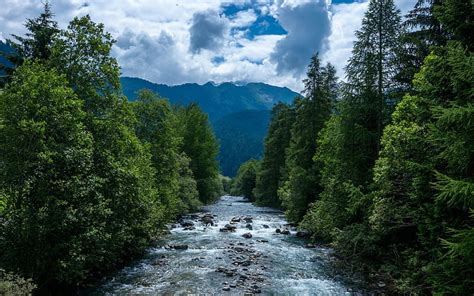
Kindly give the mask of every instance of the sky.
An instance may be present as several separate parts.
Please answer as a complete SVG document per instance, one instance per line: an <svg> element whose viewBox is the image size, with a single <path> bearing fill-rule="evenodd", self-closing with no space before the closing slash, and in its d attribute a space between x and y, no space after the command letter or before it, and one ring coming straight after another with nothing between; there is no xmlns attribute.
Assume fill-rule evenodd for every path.
<svg viewBox="0 0 474 296"><path fill-rule="evenodd" d="M53 11L60 27L64 29L72 18L89 14L94 21L102 23L117 41L112 52L121 66L122 75L144 78L152 82L173 85L186 83L227 82L262 82L301 91L306 68L312 55L318 51L324 63L329 62L336 67L339 77L344 78L344 67L350 55L355 32L360 26L364 13L368 6L368 0L241 0L235 1L217 0L50 0ZM0 39L11 38L11 34L25 34L24 19L36 17L42 10L41 0L0 0ZM393 0L404 16L417 0Z"/></svg>

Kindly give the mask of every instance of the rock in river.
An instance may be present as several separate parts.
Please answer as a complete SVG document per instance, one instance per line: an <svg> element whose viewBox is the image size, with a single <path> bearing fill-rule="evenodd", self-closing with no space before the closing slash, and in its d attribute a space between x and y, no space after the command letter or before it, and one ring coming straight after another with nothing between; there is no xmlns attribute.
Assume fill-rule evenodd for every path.
<svg viewBox="0 0 474 296"><path fill-rule="evenodd" d="M252 238L252 234L250 233L246 233L241 236L248 239Z"/></svg>

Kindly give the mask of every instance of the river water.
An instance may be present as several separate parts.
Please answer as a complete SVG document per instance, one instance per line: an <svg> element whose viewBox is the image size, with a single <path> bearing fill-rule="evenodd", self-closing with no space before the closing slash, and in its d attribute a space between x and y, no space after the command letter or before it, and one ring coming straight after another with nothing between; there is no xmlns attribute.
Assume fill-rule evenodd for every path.
<svg viewBox="0 0 474 296"><path fill-rule="evenodd" d="M308 248L307 241L296 236L296 230L286 223L283 213L269 208L257 207L247 202L241 197L223 196L217 203L204 207L204 213L186 216L170 230L170 234L157 243L156 247L150 248L143 259L123 269L105 281L91 294L96 295L214 295L242 295L255 293L279 295L353 295L350 289L330 275L328 263L331 250L322 247ZM222 231L226 224L235 227L235 231ZM276 233L278 229L289 230L290 234ZM214 226L203 224L210 221L212 216ZM250 233L252 238L245 238L241 235ZM234 223L228 224L234 218Z"/></svg>

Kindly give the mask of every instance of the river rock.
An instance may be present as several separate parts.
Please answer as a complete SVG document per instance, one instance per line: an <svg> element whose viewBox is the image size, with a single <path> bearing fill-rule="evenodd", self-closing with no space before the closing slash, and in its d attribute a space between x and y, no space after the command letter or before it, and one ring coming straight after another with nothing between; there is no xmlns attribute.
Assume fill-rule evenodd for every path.
<svg viewBox="0 0 474 296"><path fill-rule="evenodd" d="M183 228L183 230L188 231L194 230L197 229L193 226L187 226Z"/></svg>
<svg viewBox="0 0 474 296"><path fill-rule="evenodd" d="M190 247L188 245L182 244L178 244L174 245L169 245L169 247L177 250L186 250Z"/></svg>
<svg viewBox="0 0 474 296"><path fill-rule="evenodd" d="M253 230L253 228L251 224L250 223L246 225L246 228L250 230Z"/></svg>
<svg viewBox="0 0 474 296"><path fill-rule="evenodd" d="M209 225L212 226L214 225L213 217L211 216L205 216L201 218L201 222L207 226Z"/></svg>
<svg viewBox="0 0 474 296"><path fill-rule="evenodd" d="M235 232L236 226L229 224L227 224L223 227L225 228L220 228L220 232Z"/></svg>
<svg viewBox="0 0 474 296"><path fill-rule="evenodd" d="M263 228L268 229L269 227L269 225L263 224L262 226Z"/></svg>
<svg viewBox="0 0 474 296"><path fill-rule="evenodd" d="M282 233L281 232L281 229L279 228L278 228L274 231L278 234Z"/></svg>
<svg viewBox="0 0 474 296"><path fill-rule="evenodd" d="M281 234L285 235L289 235L290 233L290 231L286 229L285 229L281 231Z"/></svg>
<svg viewBox="0 0 474 296"><path fill-rule="evenodd" d="M194 226L194 223L190 221L183 221L179 223L181 224L180 225L183 227L189 227Z"/></svg>
<svg viewBox="0 0 474 296"><path fill-rule="evenodd" d="M253 222L253 218L249 216L245 217L242 219L247 223L252 223Z"/></svg>
<svg viewBox="0 0 474 296"><path fill-rule="evenodd" d="M241 221L241 218L239 217L233 217L230 222L232 222L237 223Z"/></svg>
<svg viewBox="0 0 474 296"><path fill-rule="evenodd" d="M230 287L229 286L225 286L221 289L224 291L230 291Z"/></svg>

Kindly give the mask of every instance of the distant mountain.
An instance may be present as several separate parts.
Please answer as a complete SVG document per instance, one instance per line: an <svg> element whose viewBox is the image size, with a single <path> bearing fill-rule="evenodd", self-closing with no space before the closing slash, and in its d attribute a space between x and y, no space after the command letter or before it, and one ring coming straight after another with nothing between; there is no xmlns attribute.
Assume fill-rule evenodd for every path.
<svg viewBox="0 0 474 296"><path fill-rule="evenodd" d="M174 86L153 83L139 78L121 77L122 90L129 100L135 100L137 91L145 88L153 91L161 96L169 99L172 104L186 105L192 102L197 103L209 116L210 120L220 144L220 152L218 157L222 172L226 176L235 176L240 164L251 158L259 159L262 155L264 138L267 132L270 116L270 111L273 105L278 102L291 103L298 94L285 87L277 87L262 83L227 83L217 84L210 82L203 85L192 83Z"/></svg>
<svg viewBox="0 0 474 296"><path fill-rule="evenodd" d="M257 159L261 157L263 153L263 144L265 136L267 132L270 119L270 110L247 110L230 114L223 117L213 124L216 136L219 140L220 144L220 153L218 157L222 173L227 176L235 176L240 164L252 158Z"/></svg>
<svg viewBox="0 0 474 296"><path fill-rule="evenodd" d="M262 83L250 83L242 85L237 85L233 83L224 83L216 85L215 83L209 82L203 85L192 83L174 86L152 83L143 79L127 77L122 77L121 80L123 91L129 100L133 101L136 97L136 92L141 89L146 88L151 90L169 99L171 103L186 105L192 102L196 102L203 110L209 114L209 119L213 122L226 115L237 112L247 110L270 110L274 104L280 101L290 103L298 94L285 87L278 87L269 85Z"/></svg>

